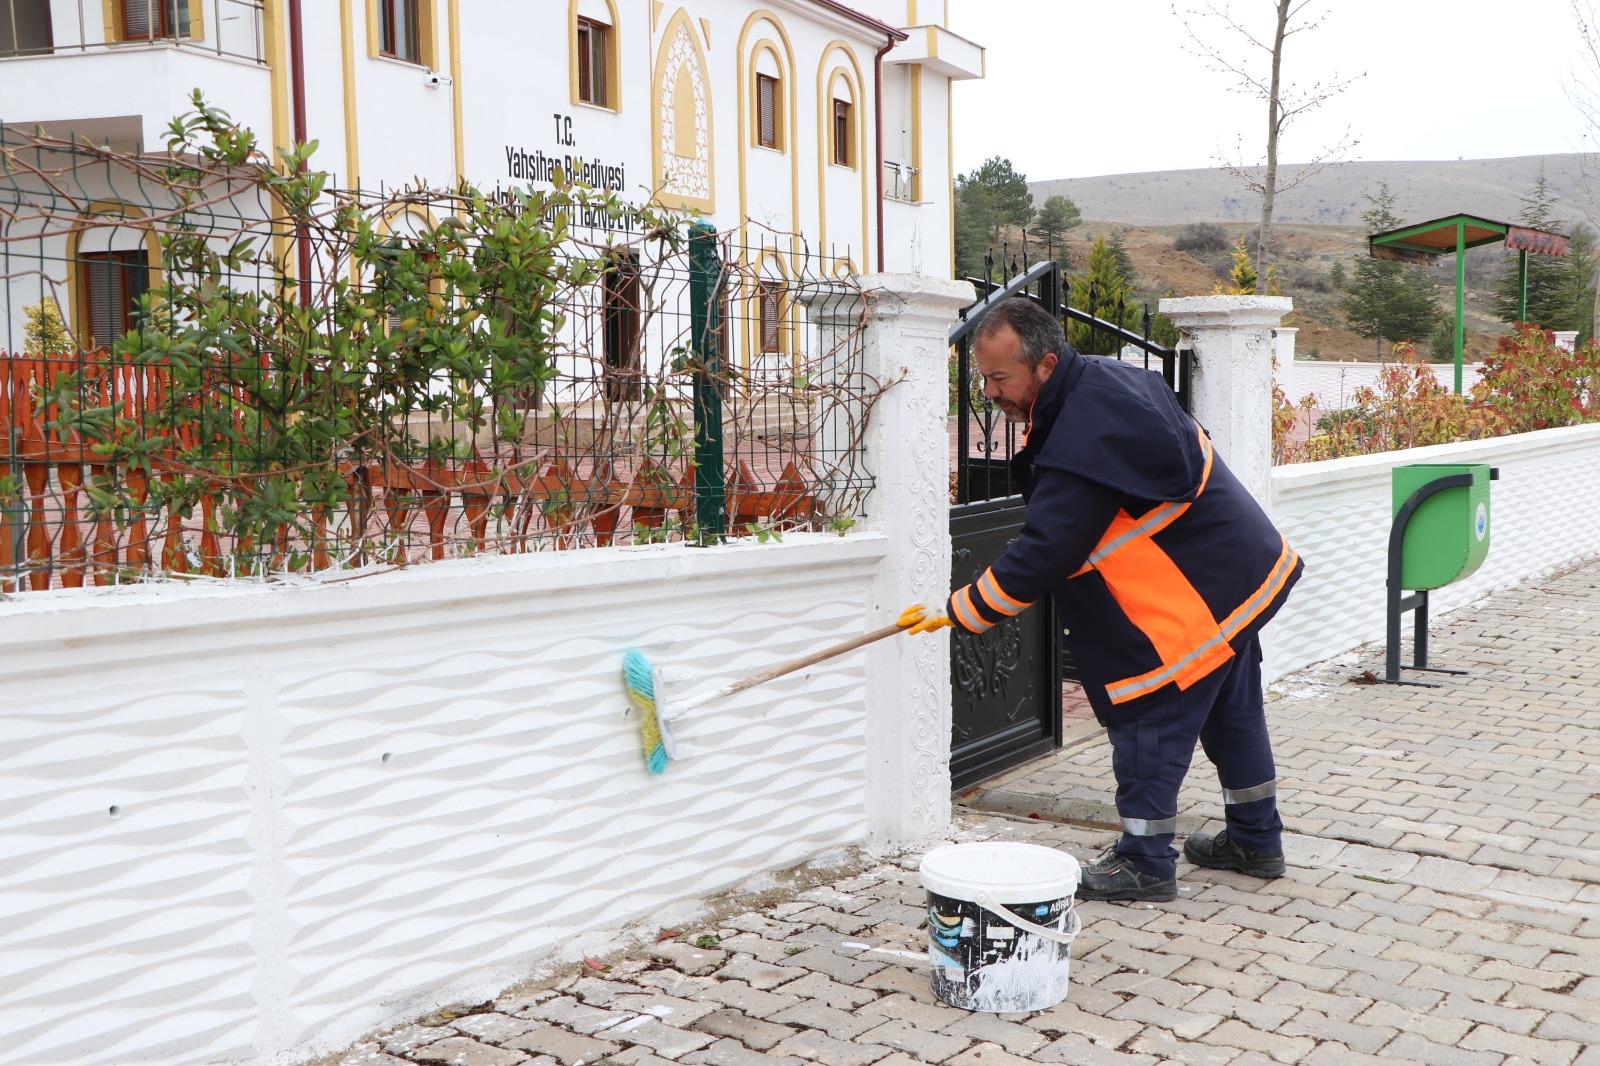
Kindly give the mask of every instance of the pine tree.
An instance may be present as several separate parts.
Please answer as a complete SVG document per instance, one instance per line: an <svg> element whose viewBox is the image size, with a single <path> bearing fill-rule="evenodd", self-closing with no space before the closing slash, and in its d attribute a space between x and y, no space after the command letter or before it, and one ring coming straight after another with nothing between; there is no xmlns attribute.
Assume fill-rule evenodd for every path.
<svg viewBox="0 0 1600 1066"><path fill-rule="evenodd" d="M1350 328L1360 336L1373 339L1381 346L1383 339L1392 342L1429 336L1435 329L1441 314L1435 300L1434 285L1421 267L1396 261L1367 258L1357 262L1348 294L1341 305ZM1380 183L1377 194L1367 196L1370 207L1361 216L1368 232L1376 233L1397 228L1400 220L1393 213L1394 197L1386 183Z"/></svg>
<svg viewBox="0 0 1600 1066"><path fill-rule="evenodd" d="M1026 227L1033 217L1032 193L1028 190L1025 175L1017 173L1008 159L996 156L990 158L972 172L957 176L955 185L957 273L966 276L980 276L983 270L982 261L986 252L1000 245L1007 227Z"/></svg>
<svg viewBox="0 0 1600 1066"><path fill-rule="evenodd" d="M1562 260L1562 283L1557 295L1558 312L1556 318L1561 324L1552 328L1579 331L1578 343L1585 343L1594 336L1594 310L1596 298L1596 241L1594 232L1584 225L1578 225L1571 234L1569 255Z"/></svg>
<svg viewBox="0 0 1600 1066"><path fill-rule="evenodd" d="M1097 238L1091 249L1086 270L1071 278L1069 303L1072 308L1089 313L1099 319L1133 329L1140 316L1128 279L1119 268L1114 254L1105 238ZM1076 350L1084 354L1115 355L1121 350L1122 341L1106 332L1081 323L1068 322L1068 340Z"/></svg>
<svg viewBox="0 0 1600 1066"><path fill-rule="evenodd" d="M1568 264L1565 259L1544 255L1528 254L1526 320L1548 329L1564 329L1579 328L1565 323L1563 291L1567 284ZM1557 230L1554 209L1558 198L1550 191L1542 165L1532 190L1521 198L1518 223L1537 229ZM1520 280L1517 254L1507 256L1507 266L1495 284L1493 291L1494 314L1503 321L1512 323L1518 319L1520 303Z"/></svg>
<svg viewBox="0 0 1600 1066"><path fill-rule="evenodd" d="M1339 290L1343 289L1346 282L1346 278L1344 266L1342 261L1336 260L1331 268L1329 277L1331 286L1335 290Z"/></svg>
<svg viewBox="0 0 1600 1066"><path fill-rule="evenodd" d="M1060 246L1067 231L1081 223L1081 214L1075 203L1065 196L1053 195L1046 199L1033 224L1033 232L1041 242L1050 247Z"/></svg>
<svg viewBox="0 0 1600 1066"><path fill-rule="evenodd" d="M1125 246L1125 231L1120 229L1113 232L1108 243L1109 250L1115 259L1118 271L1131 287L1136 278L1136 274Z"/></svg>

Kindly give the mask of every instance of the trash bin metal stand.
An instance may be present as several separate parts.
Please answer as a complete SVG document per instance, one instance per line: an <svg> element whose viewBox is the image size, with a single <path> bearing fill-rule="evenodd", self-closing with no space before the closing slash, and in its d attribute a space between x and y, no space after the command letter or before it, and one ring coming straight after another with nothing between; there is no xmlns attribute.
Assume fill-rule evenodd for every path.
<svg viewBox="0 0 1600 1066"><path fill-rule="evenodd" d="M1414 662L1403 668L1446 674L1465 674L1462 670L1429 667L1427 662L1428 590L1422 590L1406 596L1403 589L1403 551L1406 528L1414 514L1427 499L1447 489L1471 487L1472 477L1468 474L1455 474L1439 478L1422 486L1408 497L1395 517L1391 529L1388 551L1386 654L1385 683L1438 688L1437 683L1401 679L1401 626L1403 613L1414 610Z"/></svg>

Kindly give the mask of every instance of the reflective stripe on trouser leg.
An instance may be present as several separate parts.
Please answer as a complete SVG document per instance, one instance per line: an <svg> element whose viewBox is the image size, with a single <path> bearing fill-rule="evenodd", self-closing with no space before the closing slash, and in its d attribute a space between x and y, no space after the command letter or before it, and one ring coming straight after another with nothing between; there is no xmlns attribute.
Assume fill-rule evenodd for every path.
<svg viewBox="0 0 1600 1066"><path fill-rule="evenodd" d="M1231 789L1224 787L1223 792L1224 803L1229 805L1249 803L1276 796L1277 779L1273 778L1261 784L1242 789Z"/></svg>
<svg viewBox="0 0 1600 1066"><path fill-rule="evenodd" d="M1122 816L1120 821L1123 832L1128 835L1140 837L1171 836L1176 832L1177 816L1160 819L1147 819Z"/></svg>
<svg viewBox="0 0 1600 1066"><path fill-rule="evenodd" d="M1223 794L1228 838L1251 850L1273 853L1281 850L1282 823L1276 805L1277 777L1266 721L1260 679L1258 643L1253 639L1241 649L1226 671L1208 719L1199 735L1203 746L1216 767Z"/></svg>

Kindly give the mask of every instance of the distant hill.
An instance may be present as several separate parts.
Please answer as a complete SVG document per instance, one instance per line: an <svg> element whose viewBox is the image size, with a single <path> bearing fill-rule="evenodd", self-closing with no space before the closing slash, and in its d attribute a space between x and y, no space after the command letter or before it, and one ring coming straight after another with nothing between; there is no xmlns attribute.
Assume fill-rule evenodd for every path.
<svg viewBox="0 0 1600 1066"><path fill-rule="evenodd" d="M1363 196L1385 180L1396 197L1395 213L1405 221L1419 221L1463 211L1502 221L1514 221L1521 197L1532 187L1543 164L1551 191L1560 198L1557 215L1571 221L1583 218L1589 205L1582 192L1582 156L1575 153L1479 160L1352 162L1330 167L1276 201L1275 221L1319 225L1358 225L1366 204ZM1238 178L1221 169L1189 169L1030 182L1036 205L1051 195L1064 194L1075 202L1085 218L1114 220L1132 225L1153 226L1203 221L1244 222L1259 218L1259 203ZM1298 173L1298 165L1280 166L1280 183Z"/></svg>

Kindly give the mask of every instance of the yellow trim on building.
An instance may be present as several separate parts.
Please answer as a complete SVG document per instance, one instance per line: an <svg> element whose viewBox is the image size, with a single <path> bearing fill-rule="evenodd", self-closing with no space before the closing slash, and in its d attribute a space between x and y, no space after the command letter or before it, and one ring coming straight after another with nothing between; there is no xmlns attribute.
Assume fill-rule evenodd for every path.
<svg viewBox="0 0 1600 1066"><path fill-rule="evenodd" d="M271 103L272 144L267 153L275 168L279 165L277 151L291 147L289 90L286 57L285 24L282 8L284 0L263 0L263 28L265 61L268 68ZM277 270L283 276L292 277L298 272L293 241L284 225L273 225L272 252Z"/></svg>
<svg viewBox="0 0 1600 1066"><path fill-rule="evenodd" d="M74 343L81 348L83 340L90 338L89 310L82 298L78 266L80 255L79 248L84 230L91 229L89 216L114 214L130 219L143 219L148 216L136 205L115 200L93 200L88 205L87 212L74 222L66 235L65 248L67 312L66 320L72 330ZM148 287L154 290L162 284L162 248L159 236L153 227L144 225L135 227L143 230L149 265ZM109 347L113 339L100 346Z"/></svg>
<svg viewBox="0 0 1600 1066"><path fill-rule="evenodd" d="M577 48L577 28L580 0L569 0L568 17L568 54L570 102L575 106L601 109L617 113L621 112L621 82L620 17L614 0L604 0L611 18L606 51L607 70L606 85L610 100L604 106L581 100L579 92L579 60Z"/></svg>
<svg viewBox="0 0 1600 1066"><path fill-rule="evenodd" d="M452 100L452 119L455 185L458 189L466 180L462 92L462 76L460 18L459 0L448 0L448 22Z"/></svg>
<svg viewBox="0 0 1600 1066"><path fill-rule="evenodd" d="M827 181L828 167L839 165L832 163L832 88L841 76L850 87L855 123L852 169L858 172L860 179L861 218L862 241L860 247L861 262L872 262L871 245L871 216L869 196L868 169L871 164L882 165L872 157L867 140L866 114L870 106L866 96L860 64L853 50L846 41L836 39L824 47L818 67L817 84L818 146L818 248L822 255L830 254L827 238L828 212ZM830 69L827 65L834 51L843 52L850 66L836 65Z"/></svg>
<svg viewBox="0 0 1600 1066"><path fill-rule="evenodd" d="M714 99L711 87L710 68L686 9L680 7L668 21L655 52L648 117L651 133L652 155L651 179L655 190L653 199L662 206L685 210L693 210L709 215L715 211L716 129L714 118ZM702 81L707 135L707 195L703 197L688 196L662 191L665 183L663 170L664 156L660 117L660 109L666 105L677 106L676 91L670 101L663 83L670 46L680 25L686 31Z"/></svg>
<svg viewBox="0 0 1600 1066"><path fill-rule="evenodd" d="M767 9L760 9L748 15L741 29L736 49L738 123L741 130L745 128L745 112L753 99L756 58L764 48L774 52L785 85L780 87L787 100L787 112L780 123L780 149L789 156L791 213L789 229L797 233L804 229L800 214L798 124L798 75L793 46L786 27L776 13ZM747 159L753 140L747 142L742 133L738 142L739 214L736 224L741 229L749 222ZM752 46L748 43L750 36L763 21L775 31L782 46L780 54L771 38L763 37Z"/></svg>
<svg viewBox="0 0 1600 1066"><path fill-rule="evenodd" d="M346 174L343 183L345 187L353 189L358 186L360 178L360 163L356 99L357 95L354 44L354 19L352 5L353 0L340 0L341 61Z"/></svg>

